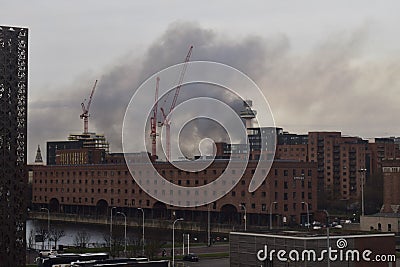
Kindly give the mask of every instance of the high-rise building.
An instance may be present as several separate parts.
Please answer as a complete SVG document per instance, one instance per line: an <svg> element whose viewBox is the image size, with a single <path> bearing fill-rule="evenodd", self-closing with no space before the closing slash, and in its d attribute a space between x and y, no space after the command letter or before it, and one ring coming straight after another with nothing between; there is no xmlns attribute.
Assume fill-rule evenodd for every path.
<svg viewBox="0 0 400 267"><path fill-rule="evenodd" d="M0 223L0 252L1 266L25 266L26 234L26 194L27 182L26 169L27 121L27 100L28 78L28 29L5 26L0 26Z"/></svg>
<svg viewBox="0 0 400 267"><path fill-rule="evenodd" d="M370 160L369 164L371 169L371 173L380 173L382 170L382 162L385 160L390 160L395 159L400 157L400 153L399 146L396 142L397 139L394 136L389 138L375 138L374 142L370 142L368 145L369 155Z"/></svg>
<svg viewBox="0 0 400 267"><path fill-rule="evenodd" d="M306 162L308 161L308 134L296 134L280 131L282 132L277 133L277 144L276 148L275 157L277 159L293 160L297 161Z"/></svg>

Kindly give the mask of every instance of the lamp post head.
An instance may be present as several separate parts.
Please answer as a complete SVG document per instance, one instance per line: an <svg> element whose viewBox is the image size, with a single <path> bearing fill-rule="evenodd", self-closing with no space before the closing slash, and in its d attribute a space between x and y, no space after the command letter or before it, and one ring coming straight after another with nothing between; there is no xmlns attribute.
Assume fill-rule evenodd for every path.
<svg viewBox="0 0 400 267"><path fill-rule="evenodd" d="M173 227L174 227L176 222L185 220L183 218L180 218L176 219L173 223Z"/></svg>
<svg viewBox="0 0 400 267"><path fill-rule="evenodd" d="M42 208L39 210L43 210L48 212L49 214L49 209L47 208Z"/></svg>

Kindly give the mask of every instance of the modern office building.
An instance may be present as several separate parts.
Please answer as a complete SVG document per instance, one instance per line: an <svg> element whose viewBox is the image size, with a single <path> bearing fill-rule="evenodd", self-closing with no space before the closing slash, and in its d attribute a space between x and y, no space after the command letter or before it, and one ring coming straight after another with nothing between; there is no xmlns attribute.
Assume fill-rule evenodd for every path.
<svg viewBox="0 0 400 267"><path fill-rule="evenodd" d="M109 153L109 144L106 139L104 135L93 133L83 133L81 134L70 134L67 141L51 141L47 142L47 165L53 165L57 164L57 161L67 161L71 163L76 162L75 164L90 164L97 163L98 157L104 159L105 153ZM71 151L74 150L78 150L83 148L87 149L84 151L80 151L81 155L77 155L78 151ZM103 151L99 157L99 152L93 152L97 150Z"/></svg>
<svg viewBox="0 0 400 267"><path fill-rule="evenodd" d="M25 266L26 234L26 215L27 211L26 204L26 191L27 185L26 164L27 158L26 154L27 138L27 101L28 79L28 29L5 26L0 26L0 223L0 259L2 266Z"/></svg>

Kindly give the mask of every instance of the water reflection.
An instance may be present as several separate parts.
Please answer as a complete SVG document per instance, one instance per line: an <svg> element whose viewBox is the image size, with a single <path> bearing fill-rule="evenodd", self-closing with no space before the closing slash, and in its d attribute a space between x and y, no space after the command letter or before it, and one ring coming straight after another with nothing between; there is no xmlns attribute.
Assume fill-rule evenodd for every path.
<svg viewBox="0 0 400 267"><path fill-rule="evenodd" d="M65 236L61 237L57 244L60 245L74 245L77 232L82 231L87 232L90 236L90 246L104 246L106 243L106 239L109 237L110 231L109 225L84 224L80 223L63 222L55 221L50 221L50 229L56 228L64 231ZM31 230L33 231L33 235L35 235L36 231L40 229L45 229L47 232L47 221L43 220L28 220L26 226L26 232L27 244L29 244L29 238L31 235ZM36 247L33 240L33 248L41 248L42 244L41 242L36 244ZM130 238L135 238L133 231L131 233L127 232ZM44 245L47 246L47 240Z"/></svg>

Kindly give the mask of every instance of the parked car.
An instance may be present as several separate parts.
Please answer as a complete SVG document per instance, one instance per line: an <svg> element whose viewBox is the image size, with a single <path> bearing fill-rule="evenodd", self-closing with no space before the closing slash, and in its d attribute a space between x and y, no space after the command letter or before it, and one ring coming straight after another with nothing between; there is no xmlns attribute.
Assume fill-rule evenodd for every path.
<svg viewBox="0 0 400 267"><path fill-rule="evenodd" d="M185 256L184 254L183 260L185 261L198 262L199 260L198 256L194 254L186 254Z"/></svg>

